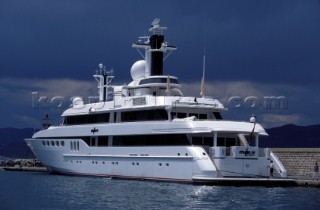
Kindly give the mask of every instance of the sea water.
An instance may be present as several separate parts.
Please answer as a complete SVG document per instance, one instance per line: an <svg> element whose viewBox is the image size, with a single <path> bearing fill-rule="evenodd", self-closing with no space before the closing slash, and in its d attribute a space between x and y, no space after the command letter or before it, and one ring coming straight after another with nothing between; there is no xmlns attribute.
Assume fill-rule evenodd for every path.
<svg viewBox="0 0 320 210"><path fill-rule="evenodd" d="M117 180L104 178L73 176L54 175L46 173L34 172L16 172L0 171L0 210L20 209L24 210L33 209L75 209L79 210L94 209L159 209L163 210L170 209L279 209L320 209L320 189L316 188L296 187L247 187L215 186L197 185L161 182L125 180Z"/></svg>

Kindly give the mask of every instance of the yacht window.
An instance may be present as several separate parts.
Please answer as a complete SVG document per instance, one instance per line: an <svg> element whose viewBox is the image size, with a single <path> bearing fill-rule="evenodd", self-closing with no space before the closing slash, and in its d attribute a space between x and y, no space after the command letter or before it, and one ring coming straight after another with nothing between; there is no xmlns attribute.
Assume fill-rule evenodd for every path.
<svg viewBox="0 0 320 210"><path fill-rule="evenodd" d="M236 144L236 138L226 138L226 147L235 146Z"/></svg>
<svg viewBox="0 0 320 210"><path fill-rule="evenodd" d="M203 141L204 143L202 144L207 145L208 145L212 147L213 145L213 138L209 137L204 137Z"/></svg>
<svg viewBox="0 0 320 210"><path fill-rule="evenodd" d="M147 84L158 83L167 83L167 78L147 78L149 79L144 79L139 82L139 85ZM170 83L173 84L179 84L178 80L174 78L170 78Z"/></svg>
<svg viewBox="0 0 320 210"><path fill-rule="evenodd" d="M202 137L192 137L192 144L195 145L202 145Z"/></svg>
<svg viewBox="0 0 320 210"><path fill-rule="evenodd" d="M186 118L187 116L187 114L185 113L177 113L177 118Z"/></svg>
<svg viewBox="0 0 320 210"><path fill-rule="evenodd" d="M198 119L198 113L189 113L189 117L194 116Z"/></svg>
<svg viewBox="0 0 320 210"><path fill-rule="evenodd" d="M105 123L109 122L110 113L104 113L102 114L93 114L87 115L69 116L65 117L64 124L67 125L73 125L86 124L101 123Z"/></svg>
<svg viewBox="0 0 320 210"><path fill-rule="evenodd" d="M125 136L113 136L113 146L167 146L186 145L190 145L190 143L188 140L187 136L183 134L166 134L168 135L162 134L164 135L145 135Z"/></svg>
<svg viewBox="0 0 320 210"><path fill-rule="evenodd" d="M207 114L199 114L199 118L197 119L207 119Z"/></svg>
<svg viewBox="0 0 320 210"><path fill-rule="evenodd" d="M192 144L195 145L202 145L211 146L212 148L213 144L213 137L201 137L196 136L192 137Z"/></svg>
<svg viewBox="0 0 320 210"><path fill-rule="evenodd" d="M162 120L167 120L168 118L167 112L163 109L158 109L160 110L146 110L140 111L122 112L121 115L121 121L123 122L142 121Z"/></svg>
<svg viewBox="0 0 320 210"><path fill-rule="evenodd" d="M220 120L222 119L222 117L220 113L218 112L213 112L213 114L215 118L215 119Z"/></svg>
<svg viewBox="0 0 320 210"><path fill-rule="evenodd" d="M90 145L90 137L82 137L82 139L89 147Z"/></svg>
<svg viewBox="0 0 320 210"><path fill-rule="evenodd" d="M98 146L108 146L108 136L99 136L98 141Z"/></svg>
<svg viewBox="0 0 320 210"><path fill-rule="evenodd" d="M217 140L217 146L225 146L225 138L223 137L218 137Z"/></svg>
<svg viewBox="0 0 320 210"><path fill-rule="evenodd" d="M96 136L92 137L90 139L90 146L94 146L92 147L97 146L98 137Z"/></svg>
<svg viewBox="0 0 320 210"><path fill-rule="evenodd" d="M73 142L71 140L70 144L70 148L72 152L74 150L73 146Z"/></svg>
<svg viewBox="0 0 320 210"><path fill-rule="evenodd" d="M223 146L227 147L236 146L240 144L239 140L237 138L233 137L218 137L217 142L217 146Z"/></svg>

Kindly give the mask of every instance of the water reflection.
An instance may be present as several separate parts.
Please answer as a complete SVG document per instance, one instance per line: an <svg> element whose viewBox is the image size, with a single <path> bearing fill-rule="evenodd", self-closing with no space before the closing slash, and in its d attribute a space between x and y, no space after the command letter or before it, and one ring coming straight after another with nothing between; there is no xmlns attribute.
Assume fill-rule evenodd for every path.
<svg viewBox="0 0 320 210"><path fill-rule="evenodd" d="M315 209L319 208L320 200L320 189L297 187L288 188L248 187L216 186L202 186L186 184L140 181L116 180L103 178L49 175L50 174L2 172L0 176L2 187L0 191L0 195L1 207L5 207L13 209L104 209L229 209Z"/></svg>

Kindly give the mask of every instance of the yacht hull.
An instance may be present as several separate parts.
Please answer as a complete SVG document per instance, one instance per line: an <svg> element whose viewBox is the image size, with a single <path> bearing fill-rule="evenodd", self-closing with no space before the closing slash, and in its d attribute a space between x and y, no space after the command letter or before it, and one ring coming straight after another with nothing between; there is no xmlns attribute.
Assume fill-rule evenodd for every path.
<svg viewBox="0 0 320 210"><path fill-rule="evenodd" d="M36 156L47 168L49 172L62 174L84 176L95 176L112 178L117 179L126 179L145 180L175 182L212 185L254 186L291 186L295 185L294 180L281 178L269 178L267 167L261 170L261 165L266 165L268 158L262 157L255 160L248 160L229 157L221 158L214 158L202 146L158 146L154 147L150 146L138 147L93 147L89 146L81 139L38 139L33 138L25 140ZM246 163L244 168L239 168L243 161L251 161L250 168L258 171L256 174L238 173L248 166ZM235 171L230 174L230 170ZM223 167L219 166L223 163ZM209 151L215 149L211 148Z"/></svg>
<svg viewBox="0 0 320 210"><path fill-rule="evenodd" d="M49 172L77 175L81 175L102 176L116 178L137 179L160 180L165 181L188 182L193 182L193 176L203 177L208 178L217 177L217 170L210 158L202 147L190 146L132 147L89 147L86 143L79 139L72 140L68 139L59 139L59 146L56 147L58 140L32 139L26 139L27 144L32 150L38 159L47 167ZM73 142L79 143L79 148L71 149ZM49 146L45 143L49 141Z"/></svg>

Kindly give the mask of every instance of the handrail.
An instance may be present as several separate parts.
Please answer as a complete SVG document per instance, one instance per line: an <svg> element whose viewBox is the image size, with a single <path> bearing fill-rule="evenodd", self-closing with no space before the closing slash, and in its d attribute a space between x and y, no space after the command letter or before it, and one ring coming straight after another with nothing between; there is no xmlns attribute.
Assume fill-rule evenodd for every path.
<svg viewBox="0 0 320 210"><path fill-rule="evenodd" d="M287 176L287 172L283 165L276 155L270 150L270 157L273 162L275 168L282 178L286 178Z"/></svg>
<svg viewBox="0 0 320 210"><path fill-rule="evenodd" d="M216 170L218 177L223 177L223 176L215 162L214 157L214 153L211 151L214 151L212 147L209 147L208 150L208 154ZM204 146L203 148L205 149Z"/></svg>

